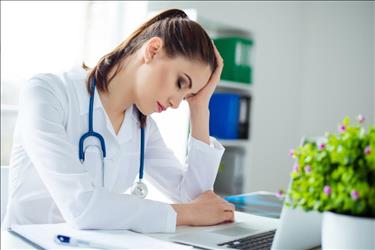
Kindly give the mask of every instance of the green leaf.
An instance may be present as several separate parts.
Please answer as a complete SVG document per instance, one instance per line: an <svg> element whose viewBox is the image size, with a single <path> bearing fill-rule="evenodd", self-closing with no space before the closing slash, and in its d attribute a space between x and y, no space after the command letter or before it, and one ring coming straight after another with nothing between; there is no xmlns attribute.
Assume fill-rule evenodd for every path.
<svg viewBox="0 0 375 250"><path fill-rule="evenodd" d="M291 174L293 181L291 188L287 195L291 198L291 206L296 207L300 207L305 210L328 211L333 211L345 214L350 214L358 216L375 217L375 125L370 125L367 130L361 125L350 125L350 118L346 116L339 125L343 125L347 128L343 132L336 134L329 132L325 133L326 141L326 145L324 149L319 149L316 142L310 141L299 147L295 150L298 157L298 162L300 167L299 171ZM332 191L330 195L326 195L323 191L326 185L330 186ZM354 190L360 194L358 200L353 200L351 193ZM311 167L311 172L307 173L303 170L307 164ZM365 147L371 147L371 152L365 155Z"/></svg>

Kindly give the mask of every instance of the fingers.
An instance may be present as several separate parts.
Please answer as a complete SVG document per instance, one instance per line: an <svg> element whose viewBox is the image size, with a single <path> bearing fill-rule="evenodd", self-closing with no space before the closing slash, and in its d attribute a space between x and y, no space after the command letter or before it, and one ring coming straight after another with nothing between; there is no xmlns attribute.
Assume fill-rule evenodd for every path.
<svg viewBox="0 0 375 250"><path fill-rule="evenodd" d="M226 211L230 211L234 212L235 210L235 206L233 204L230 203L226 204L225 212Z"/></svg>
<svg viewBox="0 0 375 250"><path fill-rule="evenodd" d="M234 208L229 204L222 204L218 206L217 206L215 210L215 218L216 216L215 224L218 224L226 222L233 222L235 213L234 212Z"/></svg>
<svg viewBox="0 0 375 250"><path fill-rule="evenodd" d="M216 46L212 40L212 42L213 46L216 59L217 59L218 65L218 66L222 66L224 65L224 61L216 47Z"/></svg>
<svg viewBox="0 0 375 250"><path fill-rule="evenodd" d="M221 218L221 222L233 222L234 220L234 212L232 211L225 211L227 212L223 212Z"/></svg>
<svg viewBox="0 0 375 250"><path fill-rule="evenodd" d="M215 45L213 41L212 41L214 52L217 62L217 66L214 70L209 79L207 83L204 88L203 88L199 91L199 95L207 97L207 99L209 99L214 91L216 87L216 86L220 80L221 75L223 68L224 63L223 59L220 54ZM192 97L185 100L189 101L197 98Z"/></svg>
<svg viewBox="0 0 375 250"><path fill-rule="evenodd" d="M221 212L222 214L222 222L232 222L234 221L235 207L234 205L228 202L224 201L225 203L222 204Z"/></svg>
<svg viewBox="0 0 375 250"><path fill-rule="evenodd" d="M189 225L201 226L216 225L221 223L232 222L234 221L235 213L235 206L232 204L226 201L212 191L208 191L203 193L193 201L190 204L191 211L190 212L190 218Z"/></svg>
<svg viewBox="0 0 375 250"><path fill-rule="evenodd" d="M212 85L211 86L211 88L215 88L217 83L220 81L220 77L223 69L224 63L223 59L220 54L215 45L214 42L212 42L216 59L217 61L217 67L212 74L210 78L208 86Z"/></svg>
<svg viewBox="0 0 375 250"><path fill-rule="evenodd" d="M214 72L211 78L216 79L217 77L219 81L220 80L220 76L224 65L224 61L216 47L214 43L213 42L213 46L216 59L218 64L217 67Z"/></svg>

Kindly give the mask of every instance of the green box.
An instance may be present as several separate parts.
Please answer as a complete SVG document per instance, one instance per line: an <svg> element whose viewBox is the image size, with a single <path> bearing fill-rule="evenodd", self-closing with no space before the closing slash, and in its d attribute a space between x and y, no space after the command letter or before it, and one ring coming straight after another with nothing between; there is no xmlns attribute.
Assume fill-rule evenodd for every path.
<svg viewBox="0 0 375 250"><path fill-rule="evenodd" d="M215 44L221 55L224 60L224 66L221 77L222 79L232 81L244 83L248 84L252 83L252 69L250 63L250 48L253 44L253 41L249 39L238 37L222 37L213 39Z"/></svg>

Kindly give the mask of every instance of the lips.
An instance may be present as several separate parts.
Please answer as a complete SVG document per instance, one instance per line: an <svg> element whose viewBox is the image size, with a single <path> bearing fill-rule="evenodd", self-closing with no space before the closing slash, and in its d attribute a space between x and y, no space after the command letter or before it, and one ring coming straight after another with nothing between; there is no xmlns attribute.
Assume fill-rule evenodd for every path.
<svg viewBox="0 0 375 250"><path fill-rule="evenodd" d="M166 110L166 109L163 105L158 102L157 101L158 108L158 112L161 112Z"/></svg>

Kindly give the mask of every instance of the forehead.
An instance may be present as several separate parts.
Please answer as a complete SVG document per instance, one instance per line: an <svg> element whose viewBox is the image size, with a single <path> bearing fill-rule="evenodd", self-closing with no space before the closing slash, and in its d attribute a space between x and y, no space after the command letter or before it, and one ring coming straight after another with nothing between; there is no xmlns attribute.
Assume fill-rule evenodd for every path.
<svg viewBox="0 0 375 250"><path fill-rule="evenodd" d="M186 58L179 56L171 59L170 63L170 67L176 70L177 74L182 75L186 74L189 75L192 81L192 88L193 92L196 91L200 90L208 81L211 75L211 69L209 65L203 62Z"/></svg>

